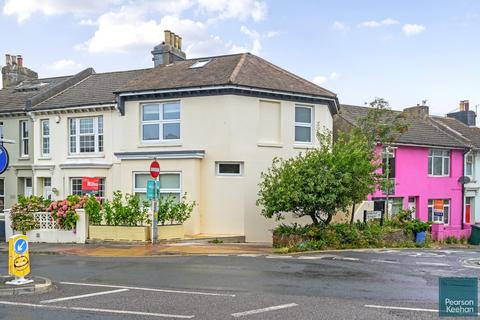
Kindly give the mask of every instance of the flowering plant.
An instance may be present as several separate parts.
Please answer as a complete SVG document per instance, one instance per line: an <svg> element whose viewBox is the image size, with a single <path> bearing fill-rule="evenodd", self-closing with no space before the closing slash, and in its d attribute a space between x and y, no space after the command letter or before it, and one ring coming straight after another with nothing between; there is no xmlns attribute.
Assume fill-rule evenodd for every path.
<svg viewBox="0 0 480 320"><path fill-rule="evenodd" d="M52 217L62 229L69 230L75 229L79 216L75 209L80 209L84 207L84 205L87 200L86 196L82 197L75 195L69 195L66 200L57 201L53 201L47 209L47 212L51 212Z"/></svg>

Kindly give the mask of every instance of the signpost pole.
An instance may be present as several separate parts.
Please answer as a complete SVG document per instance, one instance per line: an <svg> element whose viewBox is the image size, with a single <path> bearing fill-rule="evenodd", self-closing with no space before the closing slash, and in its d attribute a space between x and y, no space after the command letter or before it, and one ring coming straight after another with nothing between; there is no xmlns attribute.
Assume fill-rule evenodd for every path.
<svg viewBox="0 0 480 320"><path fill-rule="evenodd" d="M156 177L154 181L155 182L154 187L153 205L152 226L152 244L156 244L158 239L158 226L157 215L158 207L157 190L157 186L159 183L158 176Z"/></svg>

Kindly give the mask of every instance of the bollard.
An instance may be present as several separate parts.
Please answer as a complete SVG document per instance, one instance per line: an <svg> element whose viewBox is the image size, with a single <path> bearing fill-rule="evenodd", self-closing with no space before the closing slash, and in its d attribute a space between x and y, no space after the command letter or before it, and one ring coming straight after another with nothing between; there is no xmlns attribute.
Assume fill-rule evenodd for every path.
<svg viewBox="0 0 480 320"><path fill-rule="evenodd" d="M25 276L30 273L30 262L29 255L28 240L27 236L23 235L14 235L9 238L9 274L15 277L15 279L11 281L7 281L6 284L15 285L19 285L28 284L34 281L31 279L25 279Z"/></svg>

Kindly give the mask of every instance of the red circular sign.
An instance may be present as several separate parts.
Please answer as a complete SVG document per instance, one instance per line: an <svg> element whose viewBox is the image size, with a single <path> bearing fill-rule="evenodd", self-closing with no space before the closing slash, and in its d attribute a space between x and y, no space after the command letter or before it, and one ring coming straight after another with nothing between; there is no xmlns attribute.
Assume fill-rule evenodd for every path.
<svg viewBox="0 0 480 320"><path fill-rule="evenodd" d="M152 162L150 166L150 175L155 179L157 178L160 173L160 165L156 160Z"/></svg>

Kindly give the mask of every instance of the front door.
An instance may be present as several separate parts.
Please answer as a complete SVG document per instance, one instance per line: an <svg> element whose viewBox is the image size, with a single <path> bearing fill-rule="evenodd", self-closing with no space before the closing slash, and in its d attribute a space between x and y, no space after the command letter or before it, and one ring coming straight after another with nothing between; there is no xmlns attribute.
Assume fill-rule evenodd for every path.
<svg viewBox="0 0 480 320"><path fill-rule="evenodd" d="M32 178L25 178L24 183L25 183L24 188L24 195L27 197L32 196L33 192L32 182Z"/></svg>
<svg viewBox="0 0 480 320"><path fill-rule="evenodd" d="M416 208L417 206L416 201L417 203L416 197L409 197L408 200L408 208L412 213L412 219L415 219L416 217Z"/></svg>

